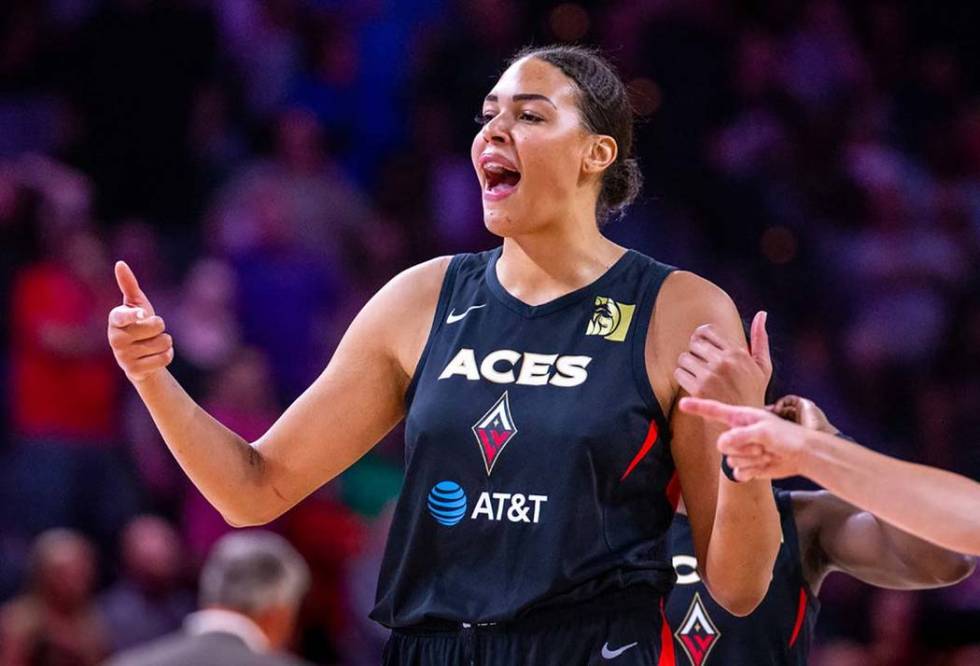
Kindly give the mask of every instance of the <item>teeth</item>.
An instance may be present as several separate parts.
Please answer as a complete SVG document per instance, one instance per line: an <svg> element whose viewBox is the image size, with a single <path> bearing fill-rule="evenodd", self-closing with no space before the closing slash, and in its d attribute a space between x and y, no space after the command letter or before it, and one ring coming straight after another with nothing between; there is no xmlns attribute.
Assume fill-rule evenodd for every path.
<svg viewBox="0 0 980 666"><path fill-rule="evenodd" d="M502 174L508 170L500 164L493 163L489 163L485 165L485 170L491 173Z"/></svg>

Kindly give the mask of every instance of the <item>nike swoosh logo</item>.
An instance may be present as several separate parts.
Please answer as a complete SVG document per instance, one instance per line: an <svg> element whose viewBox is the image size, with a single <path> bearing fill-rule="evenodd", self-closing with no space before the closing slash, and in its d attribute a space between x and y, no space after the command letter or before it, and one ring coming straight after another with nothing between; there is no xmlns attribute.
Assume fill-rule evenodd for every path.
<svg viewBox="0 0 980 666"><path fill-rule="evenodd" d="M601 656L607 660L613 659L619 656L628 650L639 644L635 642L613 650L609 649L608 642L604 644L601 651Z"/></svg>
<svg viewBox="0 0 980 666"><path fill-rule="evenodd" d="M481 308L486 307L487 304L477 305L471 306L464 311L458 315L454 313L454 308L448 315L446 321L447 324L452 324L461 320L472 310Z"/></svg>

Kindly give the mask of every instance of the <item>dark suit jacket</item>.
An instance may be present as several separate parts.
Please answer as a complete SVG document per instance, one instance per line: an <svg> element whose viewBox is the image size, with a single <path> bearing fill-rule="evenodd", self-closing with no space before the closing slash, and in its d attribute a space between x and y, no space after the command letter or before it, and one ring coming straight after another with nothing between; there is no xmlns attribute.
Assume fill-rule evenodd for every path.
<svg viewBox="0 0 980 666"><path fill-rule="evenodd" d="M178 632L136 648L122 652L109 661L105 666L306 666L306 663L284 654L262 653L253 652L241 639L233 634L216 631L194 635L183 632Z"/></svg>

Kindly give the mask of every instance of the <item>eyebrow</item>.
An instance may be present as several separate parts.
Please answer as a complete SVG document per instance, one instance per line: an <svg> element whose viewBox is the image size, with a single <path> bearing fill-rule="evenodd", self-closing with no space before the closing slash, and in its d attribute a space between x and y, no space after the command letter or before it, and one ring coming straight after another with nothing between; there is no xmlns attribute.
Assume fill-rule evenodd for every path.
<svg viewBox="0 0 980 666"><path fill-rule="evenodd" d="M521 93L513 95L512 100L516 102L522 101L537 100L544 101L548 103L552 106L557 109L556 104L551 99L544 95L535 93ZM494 94L489 94L485 97L485 101L490 102L498 102L498 96Z"/></svg>

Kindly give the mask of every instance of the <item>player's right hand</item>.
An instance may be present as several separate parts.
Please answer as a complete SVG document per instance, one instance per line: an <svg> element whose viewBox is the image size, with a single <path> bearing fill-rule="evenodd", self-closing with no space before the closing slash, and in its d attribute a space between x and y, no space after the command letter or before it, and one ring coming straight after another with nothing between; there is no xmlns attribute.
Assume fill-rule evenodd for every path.
<svg viewBox="0 0 980 666"><path fill-rule="evenodd" d="M165 321L156 315L151 303L139 286L137 279L128 265L122 261L115 263L115 277L123 297L123 304L112 309L108 317L108 339L116 360L132 383L141 382L167 367L174 358L173 340L165 331Z"/></svg>
<svg viewBox="0 0 980 666"><path fill-rule="evenodd" d="M680 401L679 408L683 411L730 427L718 437L717 446L720 452L728 457L729 464L733 469L736 480L745 481L756 479L778 479L805 473L808 429L777 416L768 410L749 407L732 406L713 400L685 397Z"/></svg>

